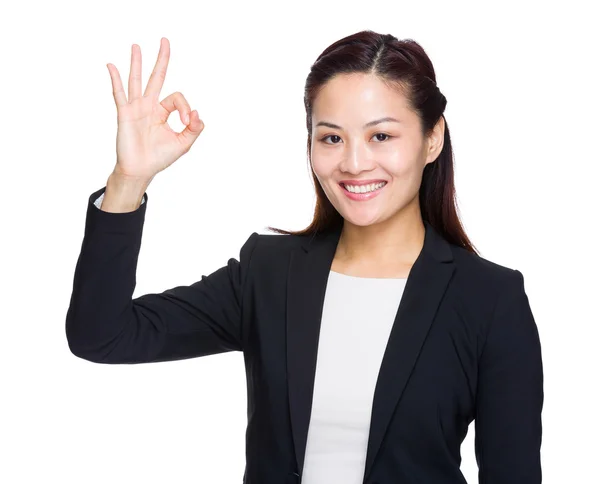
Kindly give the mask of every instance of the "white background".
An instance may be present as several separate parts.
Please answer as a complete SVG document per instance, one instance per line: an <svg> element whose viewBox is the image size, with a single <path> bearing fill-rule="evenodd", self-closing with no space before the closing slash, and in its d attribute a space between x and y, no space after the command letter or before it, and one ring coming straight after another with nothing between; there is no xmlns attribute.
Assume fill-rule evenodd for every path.
<svg viewBox="0 0 600 484"><path fill-rule="evenodd" d="M242 353L230 353L176 362L140 365L98 365L75 357L68 349L64 328L90 193L103 187L115 163L116 111L106 62L116 64L126 89L132 43L141 45L144 89L164 35L171 41L171 58L161 98L180 90L207 125L190 151L151 183L134 297L199 280L238 255L240 247L253 231L267 234L266 225L298 230L309 224L315 203L307 161L303 86L311 64L330 43L364 28L418 41L433 60L439 86L449 101L445 114L453 141L459 210L468 234L485 259L522 271L542 342L545 378L542 455L544 483L598 482L599 426L597 417L599 293L598 233L599 39L593 1L545 2L301 2L293 6L278 2L146 2L27 2L3 7L1 24L2 162L0 202L2 221L2 302L0 344L0 483L234 483L243 480L246 388ZM477 483L473 424L462 447L462 470L469 483ZM168 122L178 131L183 128L175 112Z"/></svg>

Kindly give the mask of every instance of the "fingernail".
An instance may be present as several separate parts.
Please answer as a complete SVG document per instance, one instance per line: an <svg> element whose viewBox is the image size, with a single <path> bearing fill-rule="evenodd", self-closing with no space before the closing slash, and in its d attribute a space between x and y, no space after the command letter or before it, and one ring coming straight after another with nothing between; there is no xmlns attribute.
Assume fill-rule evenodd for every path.
<svg viewBox="0 0 600 484"><path fill-rule="evenodd" d="M189 114L186 114L185 119L185 123L188 124L189 124L189 120L190 120Z"/></svg>

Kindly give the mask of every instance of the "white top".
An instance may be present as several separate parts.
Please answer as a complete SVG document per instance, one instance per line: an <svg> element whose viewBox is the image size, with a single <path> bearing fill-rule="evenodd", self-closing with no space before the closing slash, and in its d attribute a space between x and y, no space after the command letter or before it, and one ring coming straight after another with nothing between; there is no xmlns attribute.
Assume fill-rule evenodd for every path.
<svg viewBox="0 0 600 484"><path fill-rule="evenodd" d="M406 283L407 278L368 278L352 276L330 271L326 289L319 339L313 398L303 473L301 484L361 484L363 481L374 391L383 356ZM94 203L100 209L104 193Z"/></svg>
<svg viewBox="0 0 600 484"><path fill-rule="evenodd" d="M312 408L301 484L361 484L363 481L374 391L383 356L407 279L391 278L368 278L352 276L330 271L326 291L320 331Z"/></svg>

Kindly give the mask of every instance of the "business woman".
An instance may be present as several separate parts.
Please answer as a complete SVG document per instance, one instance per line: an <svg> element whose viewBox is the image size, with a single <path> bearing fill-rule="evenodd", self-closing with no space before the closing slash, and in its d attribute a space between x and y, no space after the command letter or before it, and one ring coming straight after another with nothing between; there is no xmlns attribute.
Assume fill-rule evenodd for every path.
<svg viewBox="0 0 600 484"><path fill-rule="evenodd" d="M180 92L158 101L169 58L169 41L163 38L155 67L142 97L140 81L141 55L134 44L127 97L115 66L108 64L118 113L117 163L105 186L89 195L84 238L75 271L73 290L65 325L70 350L77 356L93 362L112 364L156 362L205 356L230 351L243 351L247 378L248 414L245 484L463 484L460 448L471 422L475 420L475 448L480 484L532 484L541 482L540 448L542 431L543 375L540 341L520 272L479 257L460 225L454 201L453 162L449 130L443 113L447 102L437 85L431 62L419 44L365 30L333 43L314 62L306 83L308 153L318 199L313 222L299 233L271 228L277 234L250 234L238 257L196 283L132 299L148 197L146 190L153 177L189 150L205 126ZM165 120L176 109L187 128L181 133L172 132Z"/></svg>

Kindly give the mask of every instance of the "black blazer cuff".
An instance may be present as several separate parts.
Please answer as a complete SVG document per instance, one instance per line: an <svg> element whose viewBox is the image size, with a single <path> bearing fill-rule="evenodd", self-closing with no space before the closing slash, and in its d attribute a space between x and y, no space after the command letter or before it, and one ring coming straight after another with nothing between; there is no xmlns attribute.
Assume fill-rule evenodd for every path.
<svg viewBox="0 0 600 484"><path fill-rule="evenodd" d="M148 195L144 192L143 199L144 201L135 211L118 213L104 211L97 207L94 203L101 194L105 192L106 185L90 195L88 201L86 219L86 231L93 226L95 230L109 231L115 233L126 233L137 232L142 230L145 219L146 208L148 203Z"/></svg>

